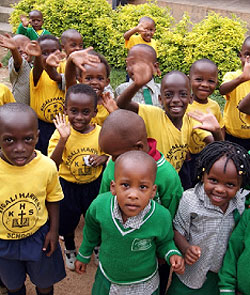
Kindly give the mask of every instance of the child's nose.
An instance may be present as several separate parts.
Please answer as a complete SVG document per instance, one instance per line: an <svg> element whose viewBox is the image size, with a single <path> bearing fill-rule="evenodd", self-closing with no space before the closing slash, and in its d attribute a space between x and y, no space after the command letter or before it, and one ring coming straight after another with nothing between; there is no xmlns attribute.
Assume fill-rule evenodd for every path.
<svg viewBox="0 0 250 295"><path fill-rule="evenodd" d="M128 197L129 197L130 200L134 200L138 199L138 195L136 190L132 188L130 188Z"/></svg>
<svg viewBox="0 0 250 295"><path fill-rule="evenodd" d="M225 188L223 184L217 184L215 188L216 192L220 194L223 194L225 192Z"/></svg>
<svg viewBox="0 0 250 295"><path fill-rule="evenodd" d="M17 142L15 146L14 152L15 151L17 153L21 153L25 151L25 148L23 143Z"/></svg>

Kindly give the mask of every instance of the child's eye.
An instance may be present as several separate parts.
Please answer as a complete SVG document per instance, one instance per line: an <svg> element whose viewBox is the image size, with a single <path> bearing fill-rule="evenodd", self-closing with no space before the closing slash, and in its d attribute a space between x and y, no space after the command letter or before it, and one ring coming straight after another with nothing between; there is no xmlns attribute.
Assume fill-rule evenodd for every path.
<svg viewBox="0 0 250 295"><path fill-rule="evenodd" d="M209 181L214 184L218 182L217 181L215 178L209 178Z"/></svg>
<svg viewBox="0 0 250 295"><path fill-rule="evenodd" d="M148 187L145 185L140 185L140 189L142 189L144 190Z"/></svg>
<svg viewBox="0 0 250 295"><path fill-rule="evenodd" d="M196 78L195 81L200 82L203 80L200 78Z"/></svg>
<svg viewBox="0 0 250 295"><path fill-rule="evenodd" d="M181 92L180 95L182 98L186 98L188 94L185 92Z"/></svg>
<svg viewBox="0 0 250 295"><path fill-rule="evenodd" d="M83 110L83 114L86 115L90 113L90 110Z"/></svg>
<svg viewBox="0 0 250 295"><path fill-rule="evenodd" d="M33 137L26 137L25 140L27 142L31 142L33 139Z"/></svg>
<svg viewBox="0 0 250 295"><path fill-rule="evenodd" d="M86 76L85 79L87 81L91 81L92 78L88 76Z"/></svg>
<svg viewBox="0 0 250 295"><path fill-rule="evenodd" d="M166 92L165 95L166 98L172 98L173 97L173 93L169 92Z"/></svg>
<svg viewBox="0 0 250 295"><path fill-rule="evenodd" d="M215 81L213 80L209 80L209 83L215 83Z"/></svg>
<svg viewBox="0 0 250 295"><path fill-rule="evenodd" d="M13 143L15 141L11 138L7 138L3 140L8 144Z"/></svg>
<svg viewBox="0 0 250 295"><path fill-rule="evenodd" d="M105 79L103 77L99 77L98 80L101 81Z"/></svg>
<svg viewBox="0 0 250 295"><path fill-rule="evenodd" d="M122 183L121 185L126 188L130 187L129 186L129 184L127 183Z"/></svg>
<svg viewBox="0 0 250 295"><path fill-rule="evenodd" d="M232 183L227 183L226 185L228 186L226 187L233 188L236 186Z"/></svg>

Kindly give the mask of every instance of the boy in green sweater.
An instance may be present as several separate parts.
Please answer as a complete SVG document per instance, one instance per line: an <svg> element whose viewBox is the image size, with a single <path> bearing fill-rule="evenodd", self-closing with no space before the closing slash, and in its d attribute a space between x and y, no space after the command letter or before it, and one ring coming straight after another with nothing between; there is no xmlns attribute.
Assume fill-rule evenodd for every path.
<svg viewBox="0 0 250 295"><path fill-rule="evenodd" d="M77 257L76 265L76 271L80 274L86 272L86 265L90 260L94 247L100 244L99 267L97 271L92 291L92 295L132 294L143 295L159 294L159 281L157 260L156 257L159 256L167 261L176 273L184 273L184 262L173 241L173 234L171 217L168 211L153 200L156 190L155 181L157 166L153 158L142 151L129 151L118 157L115 163L115 180L111 184L111 192L100 195L93 201L86 214L84 230L83 234L84 238Z"/></svg>

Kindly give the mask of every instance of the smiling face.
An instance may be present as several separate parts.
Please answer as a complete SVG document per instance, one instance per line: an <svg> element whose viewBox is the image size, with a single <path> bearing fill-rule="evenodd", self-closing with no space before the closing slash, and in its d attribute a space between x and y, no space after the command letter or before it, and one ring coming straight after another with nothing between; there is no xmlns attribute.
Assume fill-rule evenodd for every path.
<svg viewBox="0 0 250 295"><path fill-rule="evenodd" d="M36 11L32 11L31 13L30 11L29 18L30 25L35 29L33 30L37 31L41 30L43 23L44 23L42 14L40 13L42 12Z"/></svg>
<svg viewBox="0 0 250 295"><path fill-rule="evenodd" d="M188 78L183 74L178 72L174 72L166 75L163 79L161 85L161 93L159 99L166 114L176 127L180 128L182 124L182 119L184 115L188 105L190 101L190 87Z"/></svg>
<svg viewBox="0 0 250 295"><path fill-rule="evenodd" d="M85 69L86 69L86 73L85 73L83 78L79 79L81 83L87 84L88 85L92 87L92 88L96 93L98 97L98 98L102 98L102 94L104 90L105 87L109 84L109 80L107 77L107 73L105 65L102 63L96 63L96 66L84 65Z"/></svg>
<svg viewBox="0 0 250 295"><path fill-rule="evenodd" d="M207 99L214 91L217 85L218 79L218 71L216 66L211 63L207 62L199 62L194 65L191 69L190 74L190 82L194 100L200 103L207 103Z"/></svg>
<svg viewBox="0 0 250 295"><path fill-rule="evenodd" d="M144 31L140 33L141 36L143 40L147 42L151 42L151 40L154 35L156 28L155 30L155 26L154 22L149 20L150 21L142 21L143 25Z"/></svg>
<svg viewBox="0 0 250 295"><path fill-rule="evenodd" d="M96 111L94 105L94 99L90 96L86 94L82 93L71 93L67 99L67 102L65 108L65 112L68 117L69 122L70 122L73 129L81 133L87 133L92 130L92 126L89 124L92 118L96 116Z"/></svg>
<svg viewBox="0 0 250 295"><path fill-rule="evenodd" d="M68 35L70 36L65 37L65 39L63 43L62 41L62 46L67 56L68 57L72 52L77 51L83 49L83 42L81 34L76 31L72 32Z"/></svg>
<svg viewBox="0 0 250 295"><path fill-rule="evenodd" d="M150 199L154 198L156 191L156 185L154 185L155 176L154 174L156 170L149 161L145 161L141 162L132 159L127 158L119 162L119 165L116 165L115 170L115 181L112 181L111 186L111 190L112 194L117 196L117 200L121 211L124 222L130 217L138 215L148 204Z"/></svg>
<svg viewBox="0 0 250 295"><path fill-rule="evenodd" d="M21 112L19 113L12 113L4 114L0 122L0 141L1 153L0 151L1 158L10 164L16 166L23 166L30 162L35 156L34 152L35 146L38 140L39 132L37 128L37 122L35 116L28 113Z"/></svg>
<svg viewBox="0 0 250 295"><path fill-rule="evenodd" d="M26 51L26 46L30 41L31 40L27 37L19 34L19 35L14 36L13 38L16 44L17 49L20 54L23 58L29 62L31 61L32 57L33 56L28 55Z"/></svg>
<svg viewBox="0 0 250 295"><path fill-rule="evenodd" d="M238 174L235 166L232 160L228 161L225 172L224 171L225 164L227 160L226 157L222 157L214 163L209 172L204 174L203 179L204 185L204 189L208 197L213 205L220 207L223 212L227 210L230 200L234 198L237 192L241 186L241 178Z"/></svg>

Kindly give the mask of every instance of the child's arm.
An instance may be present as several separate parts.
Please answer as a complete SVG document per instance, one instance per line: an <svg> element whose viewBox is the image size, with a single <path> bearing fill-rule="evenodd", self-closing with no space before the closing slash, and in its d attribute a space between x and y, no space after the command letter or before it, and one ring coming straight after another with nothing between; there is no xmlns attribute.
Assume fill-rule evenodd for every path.
<svg viewBox="0 0 250 295"><path fill-rule="evenodd" d="M59 216L59 202L46 202L46 206L48 211L49 221L50 224L49 231L46 235L45 240L42 251L47 251L46 255L49 257L50 256L51 256L57 247L58 241Z"/></svg>
<svg viewBox="0 0 250 295"><path fill-rule="evenodd" d="M64 114L62 115L59 113L53 121L60 135L60 138L53 152L50 157L56 164L58 169L62 161L62 157L65 146L67 141L69 137L71 132L70 123L68 122L67 124L66 119L66 118Z"/></svg>
<svg viewBox="0 0 250 295"><path fill-rule="evenodd" d="M105 164L108 159L108 156L106 155L98 155L92 154L91 156L90 154L89 161L90 165L94 167L97 167L101 165Z"/></svg>
<svg viewBox="0 0 250 295"><path fill-rule="evenodd" d="M86 71L84 67L84 64L88 64L94 66L95 66L95 64L100 62L99 58L98 57L87 53L94 48L90 47L86 49L73 52L68 57L65 70L66 88L68 88L73 85L77 84L77 78L76 80L77 74L76 67L78 67L84 74Z"/></svg>
<svg viewBox="0 0 250 295"><path fill-rule="evenodd" d="M228 82L223 83L220 87L219 90L221 95L225 95L231 92L238 86L242 83L250 80L250 59L249 55L246 59L245 66L244 64L243 72L241 75L234 79Z"/></svg>
<svg viewBox="0 0 250 295"><path fill-rule="evenodd" d="M45 69L50 78L58 83L62 83L62 76L61 74L57 72L57 67L59 66L61 61L63 60L64 56L59 50L56 50L54 53L50 54L46 60L46 64Z"/></svg>
<svg viewBox="0 0 250 295"><path fill-rule="evenodd" d="M117 99L117 104L119 108L126 109L133 111L137 113L138 113L139 109L139 104L137 103L132 101L133 96L137 93L139 89L145 85L152 79L154 72L153 65L149 64L149 63L144 61L142 56L142 60L135 63L132 59L128 58L127 61L127 66L130 66L133 77L133 83L131 83L127 89L125 89Z"/></svg>
<svg viewBox="0 0 250 295"><path fill-rule="evenodd" d="M15 40L8 34L5 34L5 37L4 35L0 35L0 46L1 46L10 50L12 54L14 62L15 71L18 72L22 64L22 58L16 46Z"/></svg>
<svg viewBox="0 0 250 295"><path fill-rule="evenodd" d="M135 27L131 29L124 33L124 38L125 40L129 40L131 36L135 34L136 33L140 33L144 31L144 28L143 23L144 22L140 23Z"/></svg>
<svg viewBox="0 0 250 295"><path fill-rule="evenodd" d="M28 54L35 57L33 71L33 82L35 86L36 86L41 76L44 69L43 67L42 58L42 54L41 49L38 42L36 41L31 41L31 42L27 44L26 48L27 54Z"/></svg>
<svg viewBox="0 0 250 295"><path fill-rule="evenodd" d="M246 97L242 98L244 99L240 101L238 107L239 111L244 113L250 115L250 92Z"/></svg>
<svg viewBox="0 0 250 295"><path fill-rule="evenodd" d="M110 92L107 92L102 94L102 98L103 102L102 103L105 108L106 108L109 113L111 113L116 110L119 109L115 101L111 96Z"/></svg>
<svg viewBox="0 0 250 295"><path fill-rule="evenodd" d="M185 259L185 261L188 265L192 265L194 263L199 259L201 254L201 250L199 246L190 245L183 235L181 235L178 231L174 230L174 239L175 243L180 250L183 255Z"/></svg>
<svg viewBox="0 0 250 295"><path fill-rule="evenodd" d="M194 119L202 123L202 125L195 126L194 129L198 129L197 128L212 132L213 138L210 136L209 136L204 139L204 142L207 144L214 141L219 141L224 139L223 136L220 125L219 124L216 118L211 112L208 108L208 113L204 113L197 110L198 111L189 112L188 115Z"/></svg>

